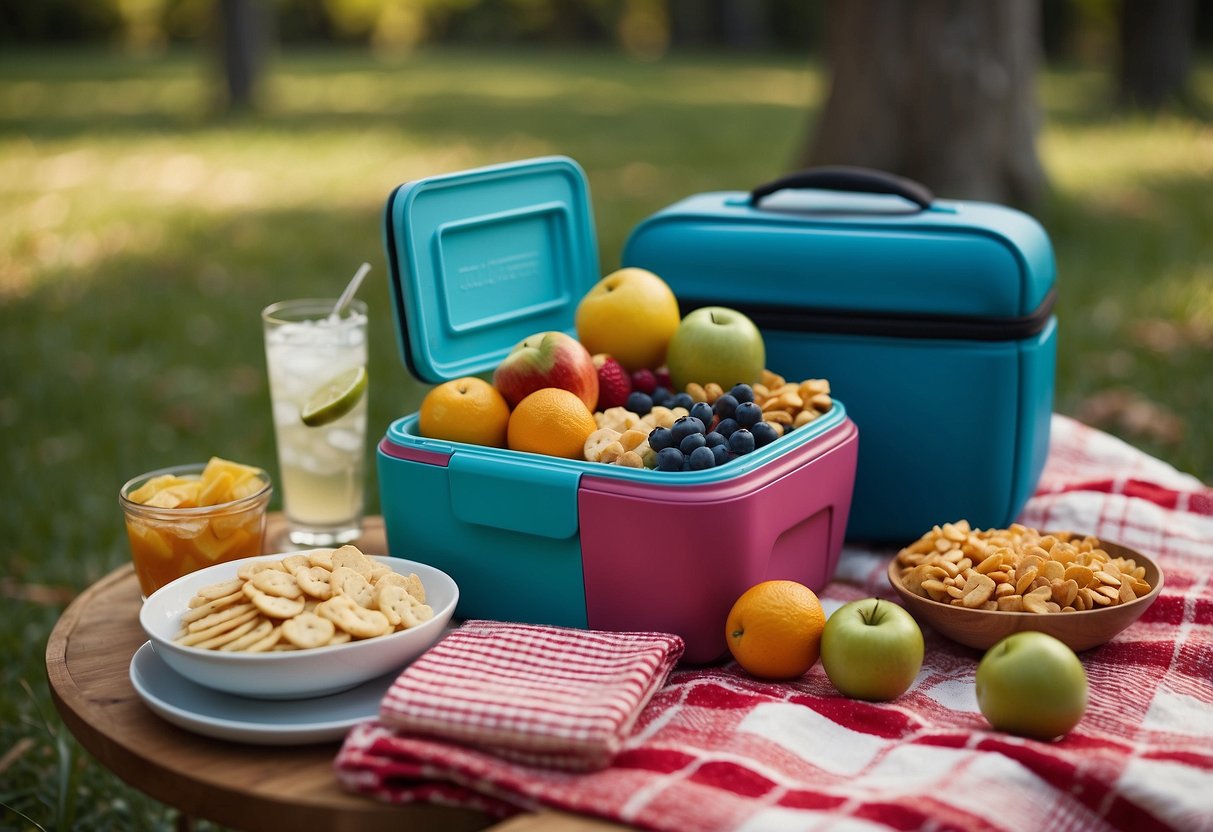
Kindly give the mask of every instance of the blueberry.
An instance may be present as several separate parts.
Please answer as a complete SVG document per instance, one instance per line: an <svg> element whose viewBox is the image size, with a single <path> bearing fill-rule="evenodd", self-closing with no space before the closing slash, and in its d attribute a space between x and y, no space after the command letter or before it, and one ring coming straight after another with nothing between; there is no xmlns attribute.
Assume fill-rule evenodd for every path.
<svg viewBox="0 0 1213 832"><path fill-rule="evenodd" d="M779 436L774 428L770 423L764 421L760 421L751 428L751 432L754 438L756 447L762 447L776 440Z"/></svg>
<svg viewBox="0 0 1213 832"><path fill-rule="evenodd" d="M671 429L675 444L681 443L686 436L694 434L703 434L705 431L705 425L698 419L691 416L684 416L676 420Z"/></svg>
<svg viewBox="0 0 1213 832"><path fill-rule="evenodd" d="M690 470L701 470L713 467L716 463L716 459L713 451L706 447L701 447L694 450L688 458Z"/></svg>
<svg viewBox="0 0 1213 832"><path fill-rule="evenodd" d="M685 459L684 455L679 449L672 447L667 447L658 452L656 462L656 467L658 471L682 471Z"/></svg>
<svg viewBox="0 0 1213 832"><path fill-rule="evenodd" d="M662 386L658 386L651 395L654 406L672 407L674 397L670 390Z"/></svg>
<svg viewBox="0 0 1213 832"><path fill-rule="evenodd" d="M681 440L679 447L682 453L688 456L697 449L702 448L706 446L706 437L701 433L692 433Z"/></svg>
<svg viewBox="0 0 1213 832"><path fill-rule="evenodd" d="M733 396L738 403L753 402L754 398L753 390L749 384L737 384L729 391L729 395Z"/></svg>
<svg viewBox="0 0 1213 832"><path fill-rule="evenodd" d="M656 451L660 451L675 446L675 441L672 432L669 428L659 427L651 431L648 438L649 444L652 449Z"/></svg>
<svg viewBox="0 0 1213 832"><path fill-rule="evenodd" d="M727 445L727 437L716 431L713 431L706 434L706 443L708 447L715 447L721 445Z"/></svg>
<svg viewBox="0 0 1213 832"><path fill-rule="evenodd" d="M704 402L697 402L690 409L690 416L697 418L705 425L709 424L713 421L714 412L712 406Z"/></svg>
<svg viewBox="0 0 1213 832"><path fill-rule="evenodd" d="M720 396L716 401L714 405L714 412L722 419L733 417L738 401L733 395L727 393Z"/></svg>
<svg viewBox="0 0 1213 832"><path fill-rule="evenodd" d="M711 448L715 458L715 463L717 466L722 465L729 461L730 457L730 454L727 443L726 444L716 445Z"/></svg>
<svg viewBox="0 0 1213 832"><path fill-rule="evenodd" d="M684 392L676 395L673 399L673 403L672 407L683 407L689 411L695 402L691 396Z"/></svg>
<svg viewBox="0 0 1213 832"><path fill-rule="evenodd" d="M740 455L751 453L755 447L755 442L754 435L748 430L744 428L740 428L733 433L729 439L729 449L733 454Z"/></svg>
<svg viewBox="0 0 1213 832"><path fill-rule="evenodd" d="M736 419L731 418L722 418L715 428L715 432L719 433L727 439L735 431L740 427Z"/></svg>
<svg viewBox="0 0 1213 832"><path fill-rule="evenodd" d="M742 402L737 406L734 417L740 426L748 428L758 423L761 419L762 413L760 407L753 402Z"/></svg>
<svg viewBox="0 0 1213 832"><path fill-rule="evenodd" d="M633 391L628 397L626 404L626 409L641 416L648 414L651 410L653 405L653 400L649 395L639 391Z"/></svg>

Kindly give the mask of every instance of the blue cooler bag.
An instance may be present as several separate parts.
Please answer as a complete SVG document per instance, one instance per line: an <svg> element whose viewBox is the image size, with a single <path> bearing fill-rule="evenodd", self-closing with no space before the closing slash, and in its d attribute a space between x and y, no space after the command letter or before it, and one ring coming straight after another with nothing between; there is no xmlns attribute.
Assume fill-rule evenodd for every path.
<svg viewBox="0 0 1213 832"><path fill-rule="evenodd" d="M1056 352L1055 267L1049 236L1033 218L1002 205L936 200L924 186L899 177L860 168L819 168L793 174L751 191L706 193L689 197L644 220L629 236L622 265L647 268L668 281L685 312L703 305L729 306L748 314L764 332L770 369L790 378L827 378L863 435L847 538L907 542L943 522L966 518L976 527L1004 526L1015 518L1036 486L1047 455Z"/></svg>

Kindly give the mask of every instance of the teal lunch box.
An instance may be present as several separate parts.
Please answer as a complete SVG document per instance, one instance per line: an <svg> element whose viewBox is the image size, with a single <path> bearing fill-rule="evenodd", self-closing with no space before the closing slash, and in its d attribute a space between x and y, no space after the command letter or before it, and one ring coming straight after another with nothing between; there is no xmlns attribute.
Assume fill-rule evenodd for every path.
<svg viewBox="0 0 1213 832"><path fill-rule="evenodd" d="M377 463L388 548L392 554L426 562L452 575L460 590L456 615L609 630L649 630L682 635L686 662L709 662L727 652L723 622L737 597L756 582L778 578L796 580L818 591L832 578L840 556L854 479L859 434L837 398L830 412L761 448L713 469L673 473L565 459L421 436L416 413L393 421L379 445ZM435 176L407 183L394 190L385 209L385 237L400 348L413 374L429 384L490 371L524 338L539 331L574 332L575 306L600 277L596 237L584 172L567 157L548 157Z"/></svg>
<svg viewBox="0 0 1213 832"><path fill-rule="evenodd" d="M976 527L1004 526L1013 520L1034 490L1046 458L1053 397L1057 321L1054 315L1055 265L1049 237L1033 217L1000 205L936 199L922 184L862 168L818 168L792 174L751 191L705 193L689 197L642 221L626 243L622 265L647 268L667 280L686 310L705 305L724 305L747 313L764 332L771 369L790 379L827 378L863 435L847 539L908 542L938 523L966 518Z"/></svg>

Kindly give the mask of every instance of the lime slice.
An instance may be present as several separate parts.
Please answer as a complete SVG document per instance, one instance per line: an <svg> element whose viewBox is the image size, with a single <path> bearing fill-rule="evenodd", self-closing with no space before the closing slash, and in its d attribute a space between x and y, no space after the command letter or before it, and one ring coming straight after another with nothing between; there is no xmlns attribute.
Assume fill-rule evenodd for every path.
<svg viewBox="0 0 1213 832"><path fill-rule="evenodd" d="M364 367L356 367L344 371L321 386L309 399L302 409L301 415L303 423L310 427L322 426L336 421L354 409L366 391L368 376Z"/></svg>

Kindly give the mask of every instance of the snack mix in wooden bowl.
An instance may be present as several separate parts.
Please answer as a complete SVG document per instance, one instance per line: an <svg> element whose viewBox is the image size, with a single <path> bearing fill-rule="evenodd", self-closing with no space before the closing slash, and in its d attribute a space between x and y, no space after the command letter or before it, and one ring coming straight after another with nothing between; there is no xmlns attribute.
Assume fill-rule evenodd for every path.
<svg viewBox="0 0 1213 832"><path fill-rule="evenodd" d="M1156 598L1163 582L1161 572L1153 562L1134 550L1096 538L1067 532L1044 533L1015 523L1006 529L974 530L966 520L937 526L900 552L889 566L889 581L914 615L957 642L984 649L1018 630L1039 630L1053 635L1078 651L1102 644L1135 621Z"/></svg>

